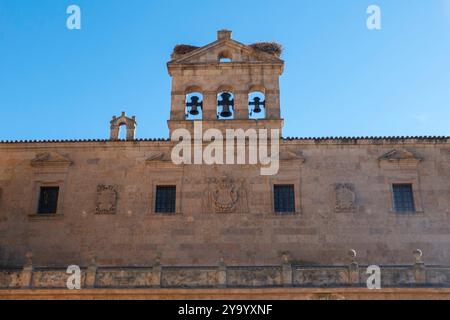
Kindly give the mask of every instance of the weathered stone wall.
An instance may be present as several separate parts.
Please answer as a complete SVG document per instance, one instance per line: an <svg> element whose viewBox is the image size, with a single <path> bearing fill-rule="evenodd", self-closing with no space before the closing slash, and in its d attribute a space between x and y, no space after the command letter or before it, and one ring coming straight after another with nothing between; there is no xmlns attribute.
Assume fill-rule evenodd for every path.
<svg viewBox="0 0 450 320"><path fill-rule="evenodd" d="M34 265L40 267L66 267L71 264L87 265L95 256L99 265L114 266L144 266L154 264L156 260L167 266L193 266L216 265L221 258L229 265L278 265L284 252L295 263L302 265L339 265L348 263L347 250L356 249L360 264L383 264L400 265L413 263L412 250L422 249L427 264L450 266L450 143L443 139L297 140L283 142L281 168L277 176L262 177L258 166L191 166L175 167L164 157L154 157L159 153L170 154L171 142L132 141L119 142L0 143L0 265L7 267L22 266L25 262L25 252L33 252ZM396 182L413 183L418 211L414 214L396 214L392 210L390 185ZM232 213L220 213L208 195L223 176L229 177L240 194ZM282 216L273 213L272 188L275 183L295 184L297 214ZM154 190L159 183L177 185L177 214L168 216L154 215ZM38 186L57 184L61 189L58 216L36 216ZM380 164L379 158L392 150L408 150L424 160L419 163ZM354 204L342 203L336 205L336 185L349 185L356 199ZM99 203L99 198L109 201L114 197L114 204ZM45 157L36 157L43 153L50 153ZM272 277L273 284L280 280ZM146 278L142 283L152 283Z"/></svg>

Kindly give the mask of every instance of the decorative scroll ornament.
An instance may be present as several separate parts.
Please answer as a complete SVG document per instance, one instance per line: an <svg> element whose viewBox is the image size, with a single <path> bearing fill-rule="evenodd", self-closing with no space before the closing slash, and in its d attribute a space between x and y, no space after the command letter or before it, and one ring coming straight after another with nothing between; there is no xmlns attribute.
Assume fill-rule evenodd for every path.
<svg viewBox="0 0 450 320"><path fill-rule="evenodd" d="M98 185L97 191L96 214L115 214L117 205L117 191L115 186Z"/></svg>
<svg viewBox="0 0 450 320"><path fill-rule="evenodd" d="M355 211L356 207L356 195L354 191L354 187L350 184L335 184L335 212L351 212Z"/></svg>

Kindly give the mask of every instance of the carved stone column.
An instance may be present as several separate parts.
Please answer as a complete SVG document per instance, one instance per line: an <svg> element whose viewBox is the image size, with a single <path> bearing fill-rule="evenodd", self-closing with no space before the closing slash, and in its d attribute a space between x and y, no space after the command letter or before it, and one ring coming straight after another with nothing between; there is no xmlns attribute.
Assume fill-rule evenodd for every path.
<svg viewBox="0 0 450 320"><path fill-rule="evenodd" d="M353 249L349 251L349 255L351 259L351 262L349 268L349 280L348 278L349 283L347 283L351 286L355 286L359 285L360 279L359 269L359 265L356 259L357 255L357 251Z"/></svg>
<svg viewBox="0 0 450 320"><path fill-rule="evenodd" d="M95 286L97 269L96 260L95 258L92 258L91 264L88 266L85 281L85 286L88 288L94 288Z"/></svg>
<svg viewBox="0 0 450 320"><path fill-rule="evenodd" d="M223 259L220 259L219 264L218 278L219 288L226 288L227 284L227 267Z"/></svg>
<svg viewBox="0 0 450 320"><path fill-rule="evenodd" d="M292 266L290 262L290 258L288 253L284 253L282 256L282 267L281 276L282 286L285 287L292 287L293 285L293 281L292 274L293 274L292 270Z"/></svg>
<svg viewBox="0 0 450 320"><path fill-rule="evenodd" d="M156 254L155 260L152 271L154 274L156 287L160 288L161 287L162 273L161 258L161 254L162 253L158 252Z"/></svg>
<svg viewBox="0 0 450 320"><path fill-rule="evenodd" d="M415 280L416 285L425 285L426 283L426 268L424 263L422 259L423 254L421 250L420 249L416 249L413 253L413 254L415 258L415 263L413 267L414 278Z"/></svg>
<svg viewBox="0 0 450 320"><path fill-rule="evenodd" d="M23 268L21 275L21 288L30 288L31 286L32 279L33 269L32 261L33 255L31 252L27 252L26 255L27 260Z"/></svg>

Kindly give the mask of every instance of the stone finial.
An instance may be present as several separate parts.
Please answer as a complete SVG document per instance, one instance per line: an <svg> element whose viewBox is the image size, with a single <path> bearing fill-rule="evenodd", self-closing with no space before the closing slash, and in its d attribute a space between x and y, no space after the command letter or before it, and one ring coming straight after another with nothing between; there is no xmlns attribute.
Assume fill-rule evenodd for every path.
<svg viewBox="0 0 450 320"><path fill-rule="evenodd" d="M232 31L228 30L224 30L226 29L222 30L219 30L217 34L218 40L224 40L231 39Z"/></svg>
<svg viewBox="0 0 450 320"><path fill-rule="evenodd" d="M89 259L90 266L93 267L97 266L97 258L95 254L90 254Z"/></svg>
<svg viewBox="0 0 450 320"><path fill-rule="evenodd" d="M137 124L136 121L136 117L134 116L130 117L132 118L127 117L125 112L122 112L120 117L113 116L111 121L110 122L110 140L118 140L119 138L119 133L121 125L126 127L126 140L131 141L129 140L134 140L135 136L135 132Z"/></svg>
<svg viewBox="0 0 450 320"><path fill-rule="evenodd" d="M349 250L348 254L351 259L351 263L353 264L357 264L357 259L356 261L357 255L357 251L354 249L350 249L352 250Z"/></svg>
<svg viewBox="0 0 450 320"><path fill-rule="evenodd" d="M33 257L33 253L31 252L26 252L25 256L26 258L25 268L26 267L32 267L33 263L32 261Z"/></svg>
<svg viewBox="0 0 450 320"><path fill-rule="evenodd" d="M351 249L347 252L351 260L350 266L349 264L348 277L349 285L354 286L358 285L359 283L360 276L359 271L359 267L356 257L357 259L357 252L355 249Z"/></svg>
<svg viewBox="0 0 450 320"><path fill-rule="evenodd" d="M281 252L281 256L283 264L289 264L290 262L290 252L288 251L283 251L285 252Z"/></svg>
<svg viewBox="0 0 450 320"><path fill-rule="evenodd" d="M157 251L155 254L154 266L157 267L159 267L161 264L161 256L162 256L161 252Z"/></svg>
<svg viewBox="0 0 450 320"><path fill-rule="evenodd" d="M423 264L423 259L422 261L423 253L420 249L417 249L413 251L413 255L415 259L415 264Z"/></svg>

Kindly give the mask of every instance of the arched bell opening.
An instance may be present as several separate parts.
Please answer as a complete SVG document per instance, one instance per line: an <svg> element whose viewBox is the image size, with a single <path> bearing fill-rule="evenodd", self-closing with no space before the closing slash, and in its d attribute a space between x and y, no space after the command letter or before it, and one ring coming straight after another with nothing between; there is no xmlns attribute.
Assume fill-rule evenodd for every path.
<svg viewBox="0 0 450 320"><path fill-rule="evenodd" d="M186 94L185 110L185 114L186 120L202 120L203 116L203 96L201 93L197 92L193 92Z"/></svg>
<svg viewBox="0 0 450 320"><path fill-rule="evenodd" d="M219 63L231 63L233 60L231 52L225 51L223 52L222 52L218 55L218 59Z"/></svg>
<svg viewBox="0 0 450 320"><path fill-rule="evenodd" d="M110 122L110 140L134 140L135 132L137 124L135 116L130 118L126 116L125 112L122 112L121 116L118 117L114 116Z"/></svg>
<svg viewBox="0 0 450 320"><path fill-rule="evenodd" d="M126 140L127 138L127 127L125 122L121 122L122 123L119 123L118 131L119 129L118 138L120 140Z"/></svg>
<svg viewBox="0 0 450 320"><path fill-rule="evenodd" d="M249 107L249 118L252 119L265 119L266 117L266 110L265 105L266 105L264 93L259 91L254 91L249 94L248 109Z"/></svg>
<svg viewBox="0 0 450 320"><path fill-rule="evenodd" d="M217 119L220 120L227 120L234 119L235 114L234 105L234 96L231 92L225 91L219 93L217 99Z"/></svg>

